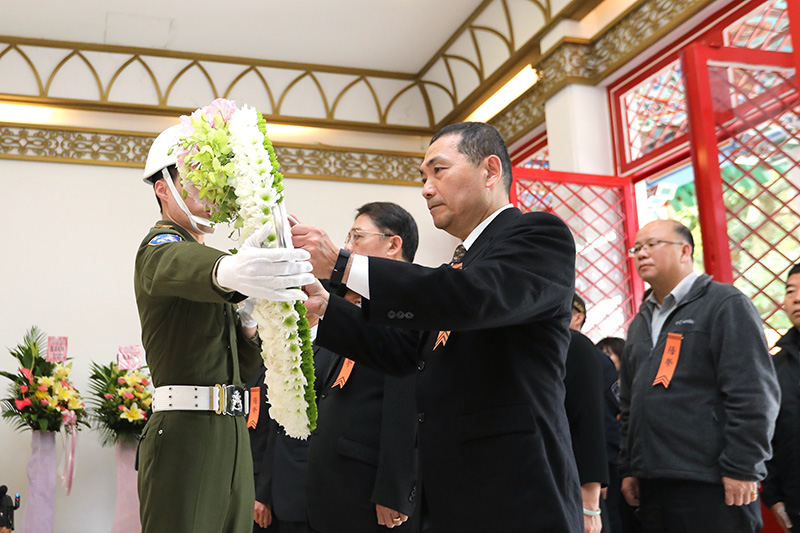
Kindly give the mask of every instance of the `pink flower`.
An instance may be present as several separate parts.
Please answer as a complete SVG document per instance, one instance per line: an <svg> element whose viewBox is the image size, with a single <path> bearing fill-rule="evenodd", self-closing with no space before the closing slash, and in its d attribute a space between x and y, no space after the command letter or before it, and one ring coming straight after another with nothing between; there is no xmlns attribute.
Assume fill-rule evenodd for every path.
<svg viewBox="0 0 800 533"><path fill-rule="evenodd" d="M145 386L149 384L149 381L146 379L142 379L141 382Z"/></svg>
<svg viewBox="0 0 800 533"><path fill-rule="evenodd" d="M126 392L123 394L126 399L133 399L134 397L134 395L133 394L129 392Z"/></svg>
<svg viewBox="0 0 800 533"><path fill-rule="evenodd" d="M16 399L14 400L17 410L21 411L24 408L32 405L30 398L26 398L22 400Z"/></svg>
<svg viewBox="0 0 800 533"><path fill-rule="evenodd" d="M117 381L118 381L119 384L125 384L125 379L121 377L119 377Z"/></svg>
<svg viewBox="0 0 800 533"><path fill-rule="evenodd" d="M118 408L119 410L124 411L125 407L121 405L119 405Z"/></svg>
<svg viewBox="0 0 800 533"><path fill-rule="evenodd" d="M138 384L133 387L139 392L143 392L143 388L139 385Z"/></svg>
<svg viewBox="0 0 800 533"><path fill-rule="evenodd" d="M27 368L21 368L20 371L24 376L28 379L29 383L33 384L33 376L31 370Z"/></svg>
<svg viewBox="0 0 800 533"><path fill-rule="evenodd" d="M65 388L71 388L70 384L66 381L62 380L63 381L60 381L61 386Z"/></svg>
<svg viewBox="0 0 800 533"><path fill-rule="evenodd" d="M37 389L44 392L48 390L48 387L46 386L38 386Z"/></svg>
<svg viewBox="0 0 800 533"><path fill-rule="evenodd" d="M45 399L41 399L41 403L44 405L49 405L49 401Z"/></svg>
<svg viewBox="0 0 800 533"><path fill-rule="evenodd" d="M207 106L203 110L210 122L215 127L221 126L220 119L225 122L229 121L234 113L238 110L235 101L222 98L218 98L213 101Z"/></svg>
<svg viewBox="0 0 800 533"><path fill-rule="evenodd" d="M20 392L25 393L27 393L29 389L27 385L22 384L19 387Z"/></svg>
<svg viewBox="0 0 800 533"><path fill-rule="evenodd" d="M113 398L113 394L107 393L105 395L104 393L104 397L107 399L109 399Z"/></svg>

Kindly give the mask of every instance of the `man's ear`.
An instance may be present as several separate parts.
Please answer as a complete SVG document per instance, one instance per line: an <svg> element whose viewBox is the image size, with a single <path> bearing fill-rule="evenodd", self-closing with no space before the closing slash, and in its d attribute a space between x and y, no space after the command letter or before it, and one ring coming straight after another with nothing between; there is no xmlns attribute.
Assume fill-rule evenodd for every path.
<svg viewBox="0 0 800 533"><path fill-rule="evenodd" d="M486 188L493 188L498 181L502 181L502 164L499 156L493 154L484 159L484 165L487 173L486 178Z"/></svg>
<svg viewBox="0 0 800 533"><path fill-rule="evenodd" d="M162 202L169 201L169 194L167 185L163 178L158 180L154 184L154 190L156 195Z"/></svg>
<svg viewBox="0 0 800 533"><path fill-rule="evenodd" d="M387 237L390 241L390 245L387 252L387 256L392 259L403 260L402 255L402 238L398 235L391 235L393 236Z"/></svg>

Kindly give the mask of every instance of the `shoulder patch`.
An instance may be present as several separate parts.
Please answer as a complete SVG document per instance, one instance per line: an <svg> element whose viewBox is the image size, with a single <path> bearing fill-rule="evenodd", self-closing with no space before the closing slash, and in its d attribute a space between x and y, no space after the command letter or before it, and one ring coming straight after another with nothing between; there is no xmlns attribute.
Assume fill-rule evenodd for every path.
<svg viewBox="0 0 800 533"><path fill-rule="evenodd" d="M152 238L147 244L151 246L156 246L172 242L179 242L183 239L181 236L174 234L159 234Z"/></svg>

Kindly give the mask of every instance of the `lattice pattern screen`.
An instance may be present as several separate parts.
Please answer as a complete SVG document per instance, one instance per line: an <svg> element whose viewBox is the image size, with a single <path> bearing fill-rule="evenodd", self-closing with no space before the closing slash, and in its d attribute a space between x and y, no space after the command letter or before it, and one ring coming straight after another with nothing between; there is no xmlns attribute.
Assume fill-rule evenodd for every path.
<svg viewBox="0 0 800 533"><path fill-rule="evenodd" d="M576 289L586 302L588 307L587 320L583 332L596 342L607 336L626 337L626 329L633 315L630 275L625 247L623 220L623 200L621 191L616 188L530 180L515 180L518 206L523 212L542 211L553 213L563 219L571 229L576 242Z"/></svg>
<svg viewBox="0 0 800 533"><path fill-rule="evenodd" d="M525 159L519 164L517 166L524 168L540 169L545 170L549 169L549 150L547 144L544 147Z"/></svg>
<svg viewBox="0 0 800 533"><path fill-rule="evenodd" d="M626 123L628 160L633 161L668 143L687 132L688 126L686 111L686 99L680 60L676 60L658 73L624 95L623 102Z"/></svg>
<svg viewBox="0 0 800 533"><path fill-rule="evenodd" d="M720 163L724 185L724 200L727 211L727 226L736 286L751 298L765 322L770 340L774 340L778 332L790 326L789 320L781 310L787 270L800 259L800 114L794 72L716 67L709 68L717 126L724 143L720 147Z"/></svg>
<svg viewBox="0 0 800 533"><path fill-rule="evenodd" d="M724 30L723 35L728 46L733 46L772 51L790 52L792 47L787 10L787 0L770 0Z"/></svg>

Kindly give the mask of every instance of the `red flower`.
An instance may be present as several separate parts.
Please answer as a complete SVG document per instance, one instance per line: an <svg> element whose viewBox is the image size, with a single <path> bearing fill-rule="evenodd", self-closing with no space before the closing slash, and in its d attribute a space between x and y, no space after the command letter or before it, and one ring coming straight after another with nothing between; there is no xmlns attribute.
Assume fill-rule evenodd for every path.
<svg viewBox="0 0 800 533"><path fill-rule="evenodd" d="M29 383L33 384L33 376L30 369L26 368L21 368L20 371L24 376L28 379Z"/></svg>
<svg viewBox="0 0 800 533"><path fill-rule="evenodd" d="M41 403L44 405L49 405L49 404L48 400L44 399L41 399Z"/></svg>
<svg viewBox="0 0 800 533"><path fill-rule="evenodd" d="M118 383L121 384L125 384L125 379L121 377L118 377Z"/></svg>
<svg viewBox="0 0 800 533"><path fill-rule="evenodd" d="M22 411L25 407L33 405L32 404L30 398L26 398L22 400L16 399L14 400L16 405L17 410Z"/></svg>
<svg viewBox="0 0 800 533"><path fill-rule="evenodd" d="M27 391L29 390L27 385L22 384L19 387L20 392L25 393L29 392Z"/></svg>
<svg viewBox="0 0 800 533"><path fill-rule="evenodd" d="M145 386L149 384L149 381L146 379L142 379L141 382Z"/></svg>
<svg viewBox="0 0 800 533"><path fill-rule="evenodd" d="M104 397L107 399L109 399L113 398L113 394L107 393L105 395L104 393Z"/></svg>
<svg viewBox="0 0 800 533"><path fill-rule="evenodd" d="M46 386L41 386L37 387L39 391L43 391L43 392L48 390L48 387Z"/></svg>
<svg viewBox="0 0 800 533"><path fill-rule="evenodd" d="M123 405L119 405L118 408L119 410L124 411L125 407Z"/></svg>

